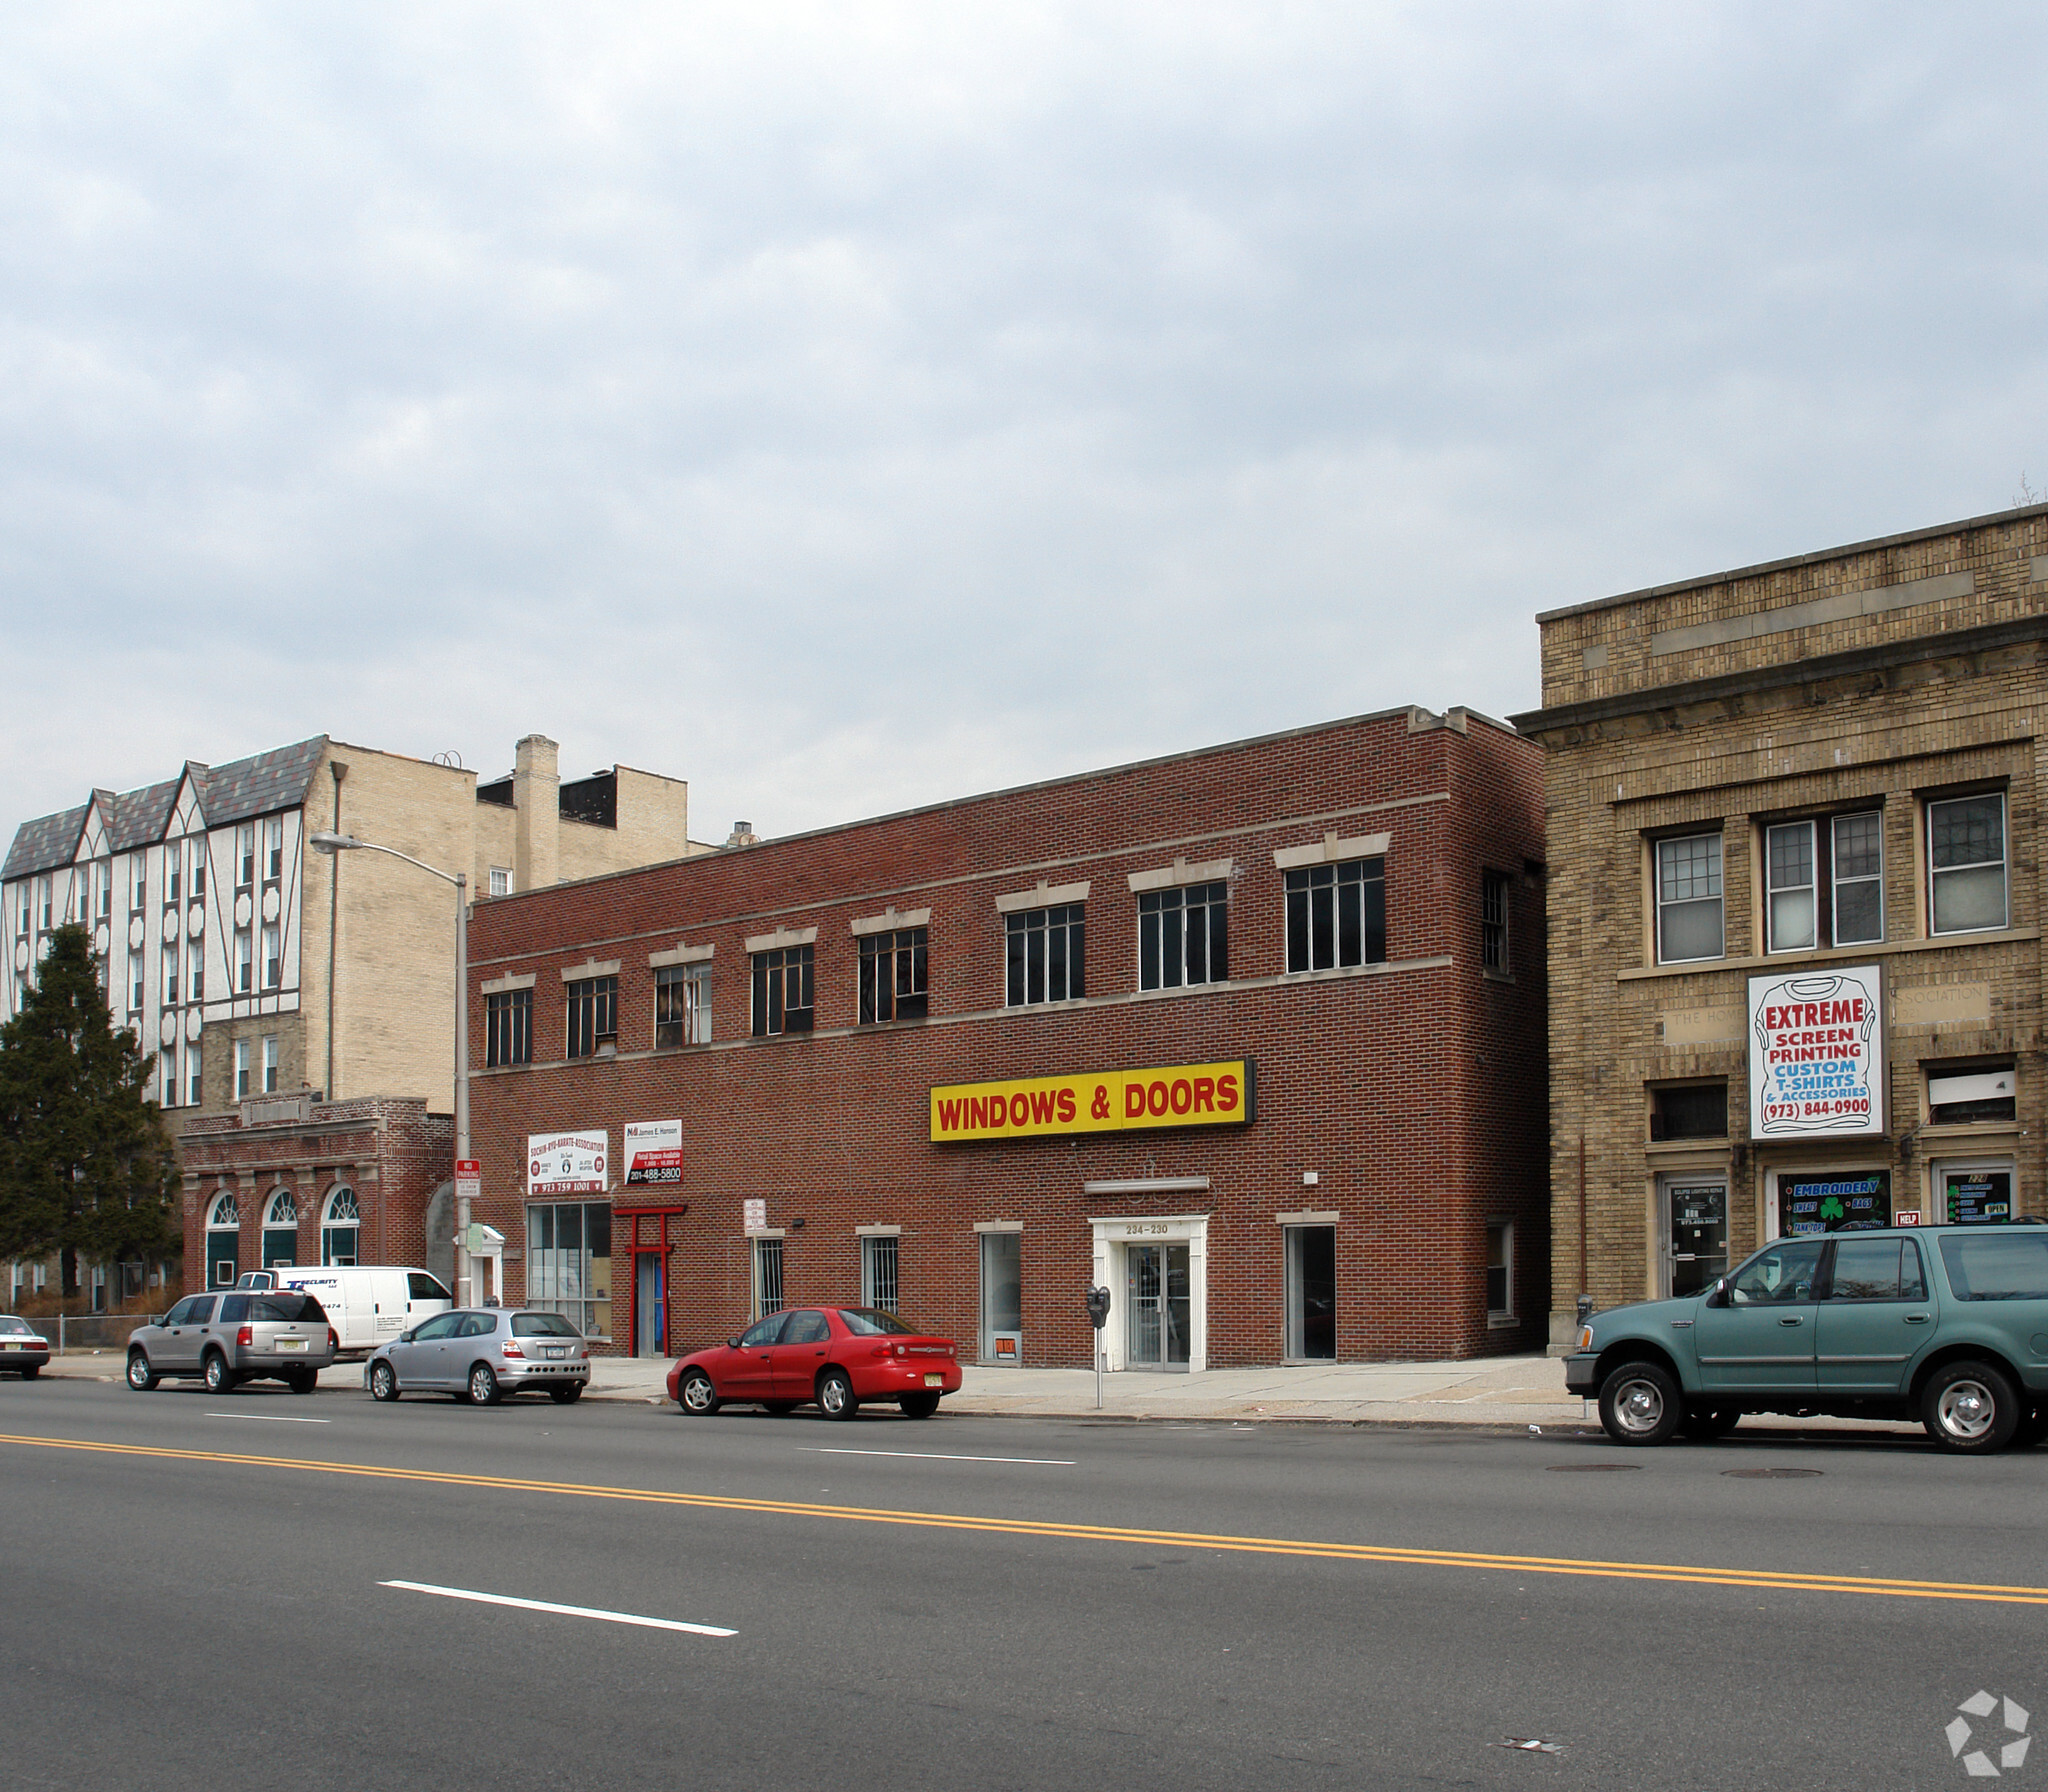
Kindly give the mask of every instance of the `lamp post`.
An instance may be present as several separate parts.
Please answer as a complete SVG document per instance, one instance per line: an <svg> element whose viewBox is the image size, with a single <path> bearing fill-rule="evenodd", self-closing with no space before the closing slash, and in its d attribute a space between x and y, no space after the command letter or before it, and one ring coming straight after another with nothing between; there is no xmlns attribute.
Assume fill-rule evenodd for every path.
<svg viewBox="0 0 2048 1792"><path fill-rule="evenodd" d="M364 850L392 856L454 886L456 895L455 942L454 1085L455 1160L458 1165L469 1160L468 1031L467 977L468 970L466 873L449 873L395 849L330 830L311 833L309 843L321 854L331 856L341 851ZM457 1305L470 1304L470 1271L467 1237L471 1216L468 1194L458 1192L455 1251Z"/></svg>

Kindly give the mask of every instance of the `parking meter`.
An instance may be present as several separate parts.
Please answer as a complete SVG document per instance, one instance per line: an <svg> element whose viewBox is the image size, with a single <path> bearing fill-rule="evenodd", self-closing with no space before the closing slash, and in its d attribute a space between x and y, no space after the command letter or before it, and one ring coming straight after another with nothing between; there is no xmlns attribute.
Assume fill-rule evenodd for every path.
<svg viewBox="0 0 2048 1792"><path fill-rule="evenodd" d="M1107 1287L1090 1287L1085 1296L1087 1310L1094 1329L1100 1332L1106 1324L1110 1310L1111 1293Z"/></svg>

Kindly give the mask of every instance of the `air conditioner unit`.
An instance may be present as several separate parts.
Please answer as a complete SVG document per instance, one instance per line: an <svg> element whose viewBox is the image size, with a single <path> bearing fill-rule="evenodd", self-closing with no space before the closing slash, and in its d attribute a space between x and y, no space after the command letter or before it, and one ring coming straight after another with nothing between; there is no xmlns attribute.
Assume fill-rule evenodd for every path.
<svg viewBox="0 0 2048 1792"><path fill-rule="evenodd" d="M1930 1077L1928 1083L1929 1105L1941 1107L1959 1104L2014 1099L2016 1074L2011 1068L1997 1071Z"/></svg>

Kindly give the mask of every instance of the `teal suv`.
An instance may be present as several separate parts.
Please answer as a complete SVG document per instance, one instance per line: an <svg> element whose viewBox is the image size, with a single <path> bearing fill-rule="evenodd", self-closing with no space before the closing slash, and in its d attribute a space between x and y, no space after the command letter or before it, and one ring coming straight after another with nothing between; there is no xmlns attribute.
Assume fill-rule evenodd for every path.
<svg viewBox="0 0 2048 1792"><path fill-rule="evenodd" d="M1920 1420L1937 1443L1956 1451L1985 1452L2039 1442L2048 1427L2048 1223L2005 1226L1948 1226L1776 1239L1701 1295L1621 1307L1595 1316L1580 1329L1576 1351L1565 1359L1568 1389L1598 1402L1603 1428L1619 1444L1660 1444L1677 1434L1713 1439L1750 1412Z"/></svg>

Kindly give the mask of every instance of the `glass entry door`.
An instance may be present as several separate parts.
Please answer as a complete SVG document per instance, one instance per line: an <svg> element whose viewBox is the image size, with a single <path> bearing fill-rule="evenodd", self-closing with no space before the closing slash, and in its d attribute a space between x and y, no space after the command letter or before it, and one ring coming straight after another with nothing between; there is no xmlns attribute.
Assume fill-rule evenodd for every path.
<svg viewBox="0 0 2048 1792"><path fill-rule="evenodd" d="M1708 1177L1672 1177L1664 1179L1668 1248L1668 1295L1675 1298L1701 1293L1727 1272L1728 1263L1727 1216L1727 1180Z"/></svg>
<svg viewBox="0 0 2048 1792"><path fill-rule="evenodd" d="M980 1361L1015 1366L1021 1361L1021 1237L1015 1232L981 1234L980 1242L981 1305L980 1326Z"/></svg>
<svg viewBox="0 0 2048 1792"><path fill-rule="evenodd" d="M659 1357L666 1354L666 1261L664 1251L642 1251L635 1254L634 1355L641 1357Z"/></svg>
<svg viewBox="0 0 2048 1792"><path fill-rule="evenodd" d="M1191 1291L1188 1244L1132 1245L1125 1246L1127 1335L1126 1363L1132 1369L1186 1369L1190 1360Z"/></svg>
<svg viewBox="0 0 2048 1792"><path fill-rule="evenodd" d="M1295 1360L1335 1359L1335 1228L1331 1226L1292 1226L1285 1229L1285 1356Z"/></svg>

